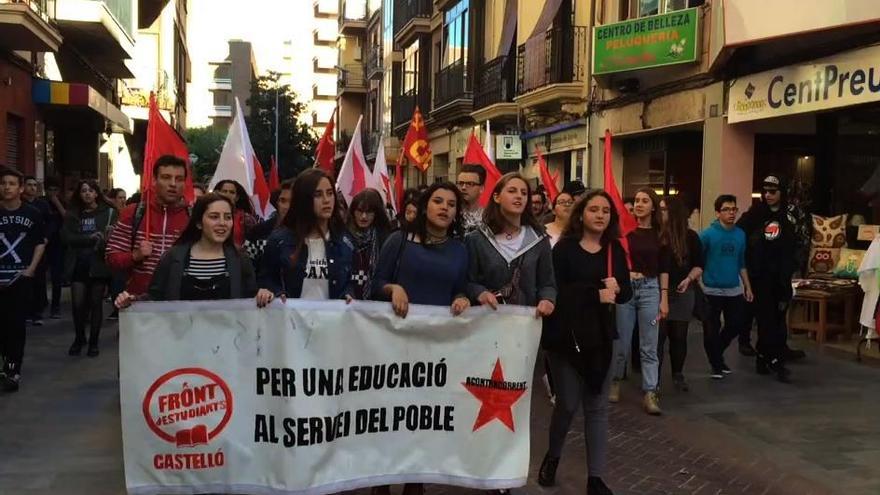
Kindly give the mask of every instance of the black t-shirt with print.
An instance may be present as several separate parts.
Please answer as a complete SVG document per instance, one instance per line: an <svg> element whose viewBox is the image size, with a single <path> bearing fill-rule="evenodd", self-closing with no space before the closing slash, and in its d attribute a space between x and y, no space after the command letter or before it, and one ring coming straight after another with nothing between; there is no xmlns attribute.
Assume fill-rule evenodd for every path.
<svg viewBox="0 0 880 495"><path fill-rule="evenodd" d="M33 258L33 254L36 247L45 242L45 230L42 213L32 205L22 203L18 209L8 210L0 206L0 286L6 285L12 280L16 278L18 274L29 266Z"/></svg>

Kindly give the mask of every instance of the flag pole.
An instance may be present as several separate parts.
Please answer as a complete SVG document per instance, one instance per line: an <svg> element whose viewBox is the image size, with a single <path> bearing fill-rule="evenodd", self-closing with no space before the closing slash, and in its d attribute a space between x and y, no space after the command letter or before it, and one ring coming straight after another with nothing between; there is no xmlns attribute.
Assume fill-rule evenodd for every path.
<svg viewBox="0 0 880 495"><path fill-rule="evenodd" d="M275 98L275 133L274 154L276 162L278 164L279 156L279 89L278 82L276 79Z"/></svg>

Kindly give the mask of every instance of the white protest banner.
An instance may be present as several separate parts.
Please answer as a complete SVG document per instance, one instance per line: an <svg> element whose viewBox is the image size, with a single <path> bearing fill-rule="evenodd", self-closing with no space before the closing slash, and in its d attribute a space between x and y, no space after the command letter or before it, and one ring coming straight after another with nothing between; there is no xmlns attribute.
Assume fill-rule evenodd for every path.
<svg viewBox="0 0 880 495"><path fill-rule="evenodd" d="M330 494L374 485L418 482L490 489L524 486L528 474L531 383L541 329L533 308L503 307L496 311L475 307L458 317L450 316L448 307L411 306L406 319L393 316L389 303L291 300L258 310L252 300L139 303L120 316L120 384L126 484L130 494L185 493Z"/></svg>

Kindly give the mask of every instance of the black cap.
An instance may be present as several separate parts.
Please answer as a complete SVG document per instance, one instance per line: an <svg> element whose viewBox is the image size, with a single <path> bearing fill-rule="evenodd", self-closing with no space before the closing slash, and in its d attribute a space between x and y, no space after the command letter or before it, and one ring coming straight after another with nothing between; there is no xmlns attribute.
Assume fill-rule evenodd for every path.
<svg viewBox="0 0 880 495"><path fill-rule="evenodd" d="M782 182L778 176L774 175L769 175L765 177L762 183L762 189L776 189L778 190L782 188Z"/></svg>

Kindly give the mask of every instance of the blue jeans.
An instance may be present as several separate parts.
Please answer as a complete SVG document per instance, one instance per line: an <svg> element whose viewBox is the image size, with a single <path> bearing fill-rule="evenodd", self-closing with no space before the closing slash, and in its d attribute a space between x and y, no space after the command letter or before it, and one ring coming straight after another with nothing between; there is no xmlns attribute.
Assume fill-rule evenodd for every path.
<svg viewBox="0 0 880 495"><path fill-rule="evenodd" d="M626 368L635 324L638 322L639 334L639 345L641 364L642 388L645 392L658 390L659 376L659 361L657 352L659 335L659 324L658 319L660 298L659 281L657 277L632 280L633 297L628 303L616 305L617 329L619 337L615 342L614 359L612 364L615 379L622 379Z"/></svg>

